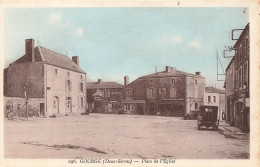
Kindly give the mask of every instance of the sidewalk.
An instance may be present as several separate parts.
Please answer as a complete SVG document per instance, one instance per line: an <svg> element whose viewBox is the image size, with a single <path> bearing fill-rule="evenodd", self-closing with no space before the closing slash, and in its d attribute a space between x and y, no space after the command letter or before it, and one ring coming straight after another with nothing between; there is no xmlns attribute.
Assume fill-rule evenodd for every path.
<svg viewBox="0 0 260 167"><path fill-rule="evenodd" d="M247 133L243 133L239 128L232 126L231 126L224 121L220 121L219 123L218 132L222 134L227 138L235 138L243 140L244 139L249 139L249 135L251 134Z"/></svg>

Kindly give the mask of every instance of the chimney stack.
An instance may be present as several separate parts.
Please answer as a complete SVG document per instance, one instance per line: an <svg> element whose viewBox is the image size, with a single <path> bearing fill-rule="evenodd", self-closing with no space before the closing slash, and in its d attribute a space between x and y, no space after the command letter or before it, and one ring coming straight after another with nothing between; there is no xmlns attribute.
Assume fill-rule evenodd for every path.
<svg viewBox="0 0 260 167"><path fill-rule="evenodd" d="M78 56L74 56L73 55L72 60L75 64L79 65L79 57Z"/></svg>
<svg viewBox="0 0 260 167"><path fill-rule="evenodd" d="M33 62L35 61L34 46L34 39L26 39L25 42L25 52L26 58L28 62Z"/></svg>
<svg viewBox="0 0 260 167"><path fill-rule="evenodd" d="M124 78L124 86L127 86L129 83L129 78L130 77L126 76Z"/></svg>
<svg viewBox="0 0 260 167"><path fill-rule="evenodd" d="M201 72L195 72L196 75L201 75Z"/></svg>
<svg viewBox="0 0 260 167"><path fill-rule="evenodd" d="M102 81L102 79L98 79L98 83L101 83Z"/></svg>
<svg viewBox="0 0 260 167"><path fill-rule="evenodd" d="M166 72L169 72L175 70L176 68L168 66L166 66Z"/></svg>

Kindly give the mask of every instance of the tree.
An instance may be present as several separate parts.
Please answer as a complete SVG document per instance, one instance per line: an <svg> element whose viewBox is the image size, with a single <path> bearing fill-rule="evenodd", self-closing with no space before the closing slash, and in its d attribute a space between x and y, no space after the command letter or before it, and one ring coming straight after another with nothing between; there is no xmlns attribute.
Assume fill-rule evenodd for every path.
<svg viewBox="0 0 260 167"><path fill-rule="evenodd" d="M31 96L34 95L35 92L33 88L33 84L31 82L27 82L29 83L23 84L24 92L25 101L26 109L26 117L28 120L28 101Z"/></svg>

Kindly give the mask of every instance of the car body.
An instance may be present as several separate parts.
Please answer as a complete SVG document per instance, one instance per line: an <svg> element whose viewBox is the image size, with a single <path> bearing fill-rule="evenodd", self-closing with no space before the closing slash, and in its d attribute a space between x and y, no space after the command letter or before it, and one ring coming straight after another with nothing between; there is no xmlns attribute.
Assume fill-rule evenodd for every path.
<svg viewBox="0 0 260 167"><path fill-rule="evenodd" d="M218 128L219 123L218 116L218 106L213 106L202 105L199 109L199 113L197 118L197 122L198 130L200 130L202 126L204 126L208 128L209 127L213 127L214 130L217 130Z"/></svg>

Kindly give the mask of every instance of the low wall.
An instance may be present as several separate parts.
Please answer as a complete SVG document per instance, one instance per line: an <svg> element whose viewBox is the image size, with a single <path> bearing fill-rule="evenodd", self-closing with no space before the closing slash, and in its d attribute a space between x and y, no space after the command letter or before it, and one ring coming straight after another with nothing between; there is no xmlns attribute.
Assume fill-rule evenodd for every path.
<svg viewBox="0 0 260 167"><path fill-rule="evenodd" d="M9 112L10 113L11 109L18 117L26 117L26 102L25 98L13 97L4 97L4 113L6 118ZM29 99L28 100L28 106L27 104L28 112L28 116L31 117L38 117L40 114L40 103L44 103L44 99L42 98L31 98ZM7 105L10 104L12 105ZM11 107L8 107L9 106Z"/></svg>

